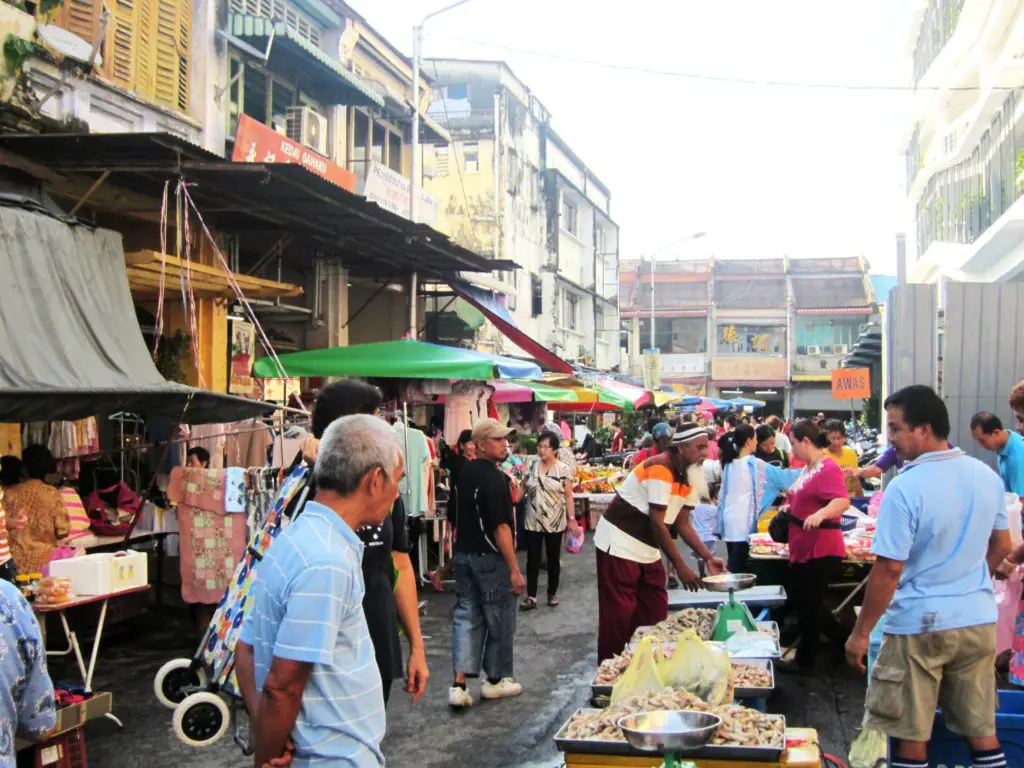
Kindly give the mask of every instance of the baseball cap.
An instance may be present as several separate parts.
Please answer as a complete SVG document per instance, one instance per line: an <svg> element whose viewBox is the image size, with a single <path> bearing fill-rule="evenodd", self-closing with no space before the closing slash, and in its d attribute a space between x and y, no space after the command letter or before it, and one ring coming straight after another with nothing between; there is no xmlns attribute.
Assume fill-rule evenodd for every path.
<svg viewBox="0 0 1024 768"><path fill-rule="evenodd" d="M473 426L472 433L472 440L476 443L489 439L503 438L515 433L515 430L504 426L496 419L488 418L479 421Z"/></svg>

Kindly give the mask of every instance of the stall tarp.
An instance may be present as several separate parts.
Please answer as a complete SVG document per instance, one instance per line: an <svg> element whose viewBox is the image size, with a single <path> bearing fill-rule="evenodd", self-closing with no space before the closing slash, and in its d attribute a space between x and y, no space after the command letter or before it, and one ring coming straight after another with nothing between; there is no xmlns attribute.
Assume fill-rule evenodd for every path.
<svg viewBox="0 0 1024 768"><path fill-rule="evenodd" d="M448 277L447 282L458 296L465 300L480 311L508 338L525 352L533 357L543 366L552 371L569 374L573 373L573 367L549 350L542 344L528 335L520 329L504 304L498 301L493 293L476 287L464 281Z"/></svg>
<svg viewBox="0 0 1024 768"><path fill-rule="evenodd" d="M535 401L548 402L560 402L569 403L578 402L578 395L573 390L562 387L554 386L538 382L524 380L516 382L532 390Z"/></svg>
<svg viewBox="0 0 1024 768"><path fill-rule="evenodd" d="M535 363L464 349L412 340L402 340L297 352L278 356L287 377L318 377L347 376L397 378L488 380L501 378L540 379L542 375L539 367ZM274 359L265 357L257 360L253 368L253 375L257 377L278 377L282 375Z"/></svg>
<svg viewBox="0 0 1024 768"><path fill-rule="evenodd" d="M144 416L162 416L190 423L233 421L273 411L273 405L191 388L165 381L156 368L140 331L129 290L120 234L106 230L95 230L21 207L0 207L0 332L0 422L66 420L126 410Z"/></svg>

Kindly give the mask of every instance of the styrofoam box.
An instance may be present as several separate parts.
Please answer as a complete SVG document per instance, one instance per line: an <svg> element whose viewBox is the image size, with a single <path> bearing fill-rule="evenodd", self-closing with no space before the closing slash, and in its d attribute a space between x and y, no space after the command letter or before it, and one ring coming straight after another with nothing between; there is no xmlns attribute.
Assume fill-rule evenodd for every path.
<svg viewBox="0 0 1024 768"><path fill-rule="evenodd" d="M68 559L50 562L49 571L51 576L71 579L73 593L78 596L108 594L148 584L148 561L145 553L134 551L113 553L96 553Z"/></svg>

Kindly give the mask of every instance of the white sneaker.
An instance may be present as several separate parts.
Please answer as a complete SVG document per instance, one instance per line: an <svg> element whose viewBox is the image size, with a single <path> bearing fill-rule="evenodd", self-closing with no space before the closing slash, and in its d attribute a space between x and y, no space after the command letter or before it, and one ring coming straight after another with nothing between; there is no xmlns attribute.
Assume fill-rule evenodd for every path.
<svg viewBox="0 0 1024 768"><path fill-rule="evenodd" d="M521 695L523 691L522 685L511 678L507 677L502 679L496 684L492 684L485 680L482 685L481 690L481 697L484 699L496 699L514 697Z"/></svg>
<svg viewBox="0 0 1024 768"><path fill-rule="evenodd" d="M457 686L453 686L449 688L448 701L449 706L453 708L464 708L471 707L474 703L471 695L467 689Z"/></svg>

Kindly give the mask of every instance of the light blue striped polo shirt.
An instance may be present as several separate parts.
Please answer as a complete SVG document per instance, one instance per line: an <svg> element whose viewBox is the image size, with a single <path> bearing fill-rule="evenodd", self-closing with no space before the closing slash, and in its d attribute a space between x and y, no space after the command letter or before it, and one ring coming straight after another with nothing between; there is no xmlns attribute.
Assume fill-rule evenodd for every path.
<svg viewBox="0 0 1024 768"><path fill-rule="evenodd" d="M376 766L385 764L379 747L385 732L385 715L381 679L362 606L364 591L361 567L363 544L338 514L320 504L309 501L300 516L273 543L258 568L258 577L253 589L252 606L240 639L254 647L256 687L261 691L274 656L313 664L292 736L296 749L292 765L298 768L309 766Z"/></svg>

